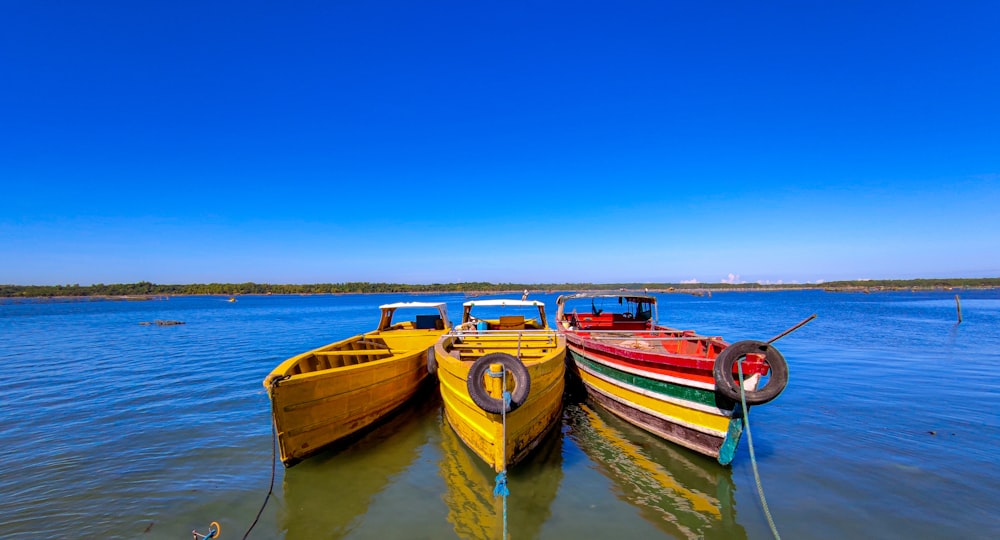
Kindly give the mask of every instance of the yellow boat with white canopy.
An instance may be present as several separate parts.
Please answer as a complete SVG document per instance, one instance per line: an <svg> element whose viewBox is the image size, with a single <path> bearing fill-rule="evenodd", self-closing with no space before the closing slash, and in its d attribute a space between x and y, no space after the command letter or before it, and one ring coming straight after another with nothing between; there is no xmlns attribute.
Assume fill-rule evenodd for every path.
<svg viewBox="0 0 1000 540"><path fill-rule="evenodd" d="M456 433L470 449L499 473L526 457L544 436L560 419L564 383L566 344L564 337L547 325L544 303L532 300L487 299L465 302L462 321L454 331L444 334L433 349L440 390L447 420Z"/></svg>

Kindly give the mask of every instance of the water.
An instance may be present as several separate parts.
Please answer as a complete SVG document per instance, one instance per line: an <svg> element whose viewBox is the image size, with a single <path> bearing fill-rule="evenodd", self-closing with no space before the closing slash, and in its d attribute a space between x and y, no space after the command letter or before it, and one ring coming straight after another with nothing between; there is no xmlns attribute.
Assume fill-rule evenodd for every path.
<svg viewBox="0 0 1000 540"><path fill-rule="evenodd" d="M224 538L242 538L264 500L271 476L272 450L268 401L260 381L283 358L376 326L379 304L399 300L444 300L453 318L460 315L463 295L242 296L235 304L213 296L138 302L0 301L0 357L5 385L0 410L0 538L184 538L218 520ZM1000 374L1000 291L961 291L964 322L956 326L955 292L850 294L803 291L660 296L660 322L729 339L768 339L814 312L817 319L778 343L790 366L790 386L776 401L751 410L751 429L767 504L784 538L1000 538ZM512 538L771 538L758 495L745 436L730 469L660 440L587 405L568 404L562 427L529 460L510 472L507 524ZM442 418L440 400L430 391L424 400L345 449L324 453L289 470L277 467L273 495L250 538L501 538L502 500L493 498L494 474L463 447ZM140 321L184 320L180 326L141 326ZM552 317L555 294L531 296L547 302Z"/></svg>

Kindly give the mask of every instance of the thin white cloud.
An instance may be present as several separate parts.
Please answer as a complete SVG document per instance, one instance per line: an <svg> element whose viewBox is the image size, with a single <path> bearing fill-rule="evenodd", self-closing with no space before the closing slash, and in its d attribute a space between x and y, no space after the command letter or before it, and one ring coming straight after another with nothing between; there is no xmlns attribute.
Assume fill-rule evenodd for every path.
<svg viewBox="0 0 1000 540"><path fill-rule="evenodd" d="M699 283L697 279L691 279L689 280L683 280L679 283L684 284L695 284Z"/></svg>
<svg viewBox="0 0 1000 540"><path fill-rule="evenodd" d="M722 279L720 283L734 284L741 283L739 274L729 273L726 279Z"/></svg>

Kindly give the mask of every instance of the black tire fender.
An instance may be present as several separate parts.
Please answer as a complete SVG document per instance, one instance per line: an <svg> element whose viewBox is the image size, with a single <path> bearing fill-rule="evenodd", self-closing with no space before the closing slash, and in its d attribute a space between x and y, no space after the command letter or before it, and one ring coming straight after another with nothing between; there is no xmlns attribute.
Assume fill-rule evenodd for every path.
<svg viewBox="0 0 1000 540"><path fill-rule="evenodd" d="M437 366L434 346L430 346L426 352L426 363L427 371L429 375L435 375L437 371Z"/></svg>
<svg viewBox="0 0 1000 540"><path fill-rule="evenodd" d="M770 369L769 379L764 387L753 391L745 391L746 403L750 405L758 405L766 403L776 398L788 384L788 366L783 356L775 347L760 341L747 340L737 342L728 346L717 356L713 368L713 373L717 392L723 396L738 403L742 400L739 384L732 375L736 362L744 358L750 353L758 353L763 354Z"/></svg>
<svg viewBox="0 0 1000 540"><path fill-rule="evenodd" d="M467 386L470 396L474 403L487 413L499 414L504 412L504 400L489 395L483 383L484 377L489 370L491 364L501 364L506 371L512 374L515 386L511 394L511 400L506 412L511 412L524 403L530 393L530 378L528 370L520 360L511 355L504 353L489 353L476 360L470 368L467 380Z"/></svg>

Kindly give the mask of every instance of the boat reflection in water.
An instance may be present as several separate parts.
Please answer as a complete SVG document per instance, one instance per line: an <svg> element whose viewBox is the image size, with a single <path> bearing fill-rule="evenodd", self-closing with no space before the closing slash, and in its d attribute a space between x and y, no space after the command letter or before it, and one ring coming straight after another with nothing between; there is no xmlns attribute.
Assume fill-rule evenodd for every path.
<svg viewBox="0 0 1000 540"><path fill-rule="evenodd" d="M565 415L568 431L566 435L596 464L599 471L615 483L618 498L638 508L642 517L670 536L677 538L710 538L747 539L746 531L736 523L733 497L734 487L729 469L676 448L612 416L596 411L586 404L566 404Z"/></svg>
<svg viewBox="0 0 1000 540"><path fill-rule="evenodd" d="M422 449L429 444L434 422L440 421L440 401L429 388L427 399L417 399L413 407L407 408L363 436L324 450L293 468L285 469L283 522L286 540L309 540L317 538L343 538L361 529L365 524L371 502L391 486L398 476L417 464Z"/></svg>
<svg viewBox="0 0 1000 540"><path fill-rule="evenodd" d="M447 519L452 525L457 536L463 539L486 539L493 540L503 538L503 497L493 497L496 474L491 467L467 448L446 422L441 422L441 455L439 471L447 489L443 497L448 509ZM530 455L508 474L507 523L509 538L539 538L542 525L550 518L550 507L559 489L563 476L562 449L562 434L557 429L551 430Z"/></svg>

